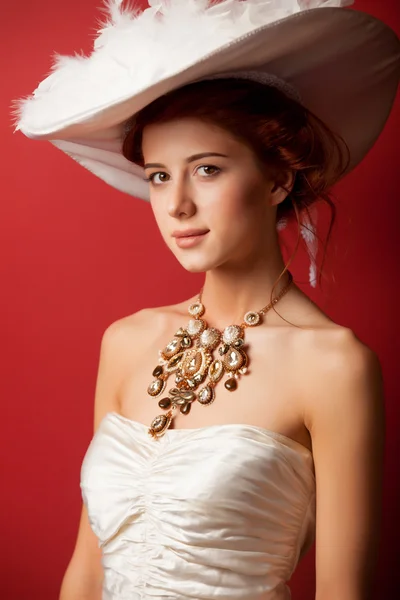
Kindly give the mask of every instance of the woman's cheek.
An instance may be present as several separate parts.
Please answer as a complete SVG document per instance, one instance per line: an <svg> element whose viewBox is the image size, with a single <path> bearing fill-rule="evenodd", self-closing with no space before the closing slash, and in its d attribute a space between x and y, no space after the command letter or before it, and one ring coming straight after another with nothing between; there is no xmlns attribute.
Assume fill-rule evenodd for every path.
<svg viewBox="0 0 400 600"><path fill-rule="evenodd" d="M166 229L166 216L162 210L161 211L160 206L155 204L156 203L151 203L152 208L154 217L159 230L161 235L167 243L169 237L168 233Z"/></svg>

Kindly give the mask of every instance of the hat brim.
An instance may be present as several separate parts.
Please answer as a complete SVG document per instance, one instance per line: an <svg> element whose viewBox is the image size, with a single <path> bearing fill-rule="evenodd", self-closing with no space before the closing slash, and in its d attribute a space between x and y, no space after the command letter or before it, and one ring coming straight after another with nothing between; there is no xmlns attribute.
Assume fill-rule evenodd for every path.
<svg viewBox="0 0 400 600"><path fill-rule="evenodd" d="M129 91L102 104L99 95L88 110L63 111L63 117L38 123L28 105L22 110L17 128L30 138L49 140L83 166L117 189L143 199L149 199L149 190L141 168L125 159L121 153L124 122L149 103L172 90L213 74L251 70L271 73L286 81L299 91L304 105L324 120L329 127L344 138L350 150L350 164L347 172L354 168L364 157L379 136L389 115L397 91L400 69L400 41L392 29L379 20L363 12L340 8L326 8L303 11L258 28L200 58L188 67L178 69L139 90L134 77Z"/></svg>

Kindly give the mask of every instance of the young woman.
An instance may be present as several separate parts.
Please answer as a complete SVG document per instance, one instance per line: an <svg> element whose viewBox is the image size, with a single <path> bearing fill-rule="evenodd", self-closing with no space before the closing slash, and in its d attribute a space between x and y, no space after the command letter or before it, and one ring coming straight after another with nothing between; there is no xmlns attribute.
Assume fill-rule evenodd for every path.
<svg viewBox="0 0 400 600"><path fill-rule="evenodd" d="M84 503L76 547L62 583L60 600L140 598L282 600L291 598L288 582L298 562L316 539L316 600L366 600L369 596L379 539L384 435L384 417L381 370L376 354L359 340L350 329L334 322L300 290L281 254L276 223L295 218L301 233L301 219L317 201L323 200L335 215L329 190L366 151L366 141L356 143L346 126L338 133L297 98L295 91L281 79L247 69L223 74L216 68L156 95L119 121L123 126L116 158L100 135L87 135L84 147L94 149L82 162L120 190L132 181L140 192L139 175L147 181L152 210L164 241L186 271L206 273L200 294L175 305L142 310L108 326L102 341L95 401L95 433L82 464L81 484ZM83 128L73 141L67 133L62 148L81 161ZM347 23L348 12L339 9L338 18ZM392 95L396 77L387 75ZM296 16L293 32L304 26ZM319 11L306 11L309 23ZM394 56L394 46L387 44L387 56ZM87 119L87 132L94 122Z"/></svg>

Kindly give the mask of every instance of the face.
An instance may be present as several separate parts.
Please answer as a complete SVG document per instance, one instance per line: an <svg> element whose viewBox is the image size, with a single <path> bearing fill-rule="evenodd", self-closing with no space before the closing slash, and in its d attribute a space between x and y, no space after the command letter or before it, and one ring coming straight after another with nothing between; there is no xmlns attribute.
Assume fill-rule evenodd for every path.
<svg viewBox="0 0 400 600"><path fill-rule="evenodd" d="M219 127L193 118L185 118L168 122L149 125L144 129L142 147L145 163L145 171L150 187L150 200L159 229L167 245L185 269L192 272L202 272L223 267L230 267L252 261L262 252L268 252L268 245L275 236L276 205L286 197L287 193L270 179L250 148Z"/></svg>

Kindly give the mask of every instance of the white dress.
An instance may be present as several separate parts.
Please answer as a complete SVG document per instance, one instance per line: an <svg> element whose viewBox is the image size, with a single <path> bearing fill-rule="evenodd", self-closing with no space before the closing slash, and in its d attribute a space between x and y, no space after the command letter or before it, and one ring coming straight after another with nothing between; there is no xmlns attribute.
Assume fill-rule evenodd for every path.
<svg viewBox="0 0 400 600"><path fill-rule="evenodd" d="M156 441L147 434L147 426L110 411L104 418L90 443L82 464L81 477L82 496L87 508L91 526L99 540L104 571L103 600L148 600L157 598L172 600L287 600L292 597L287 584L300 558L313 542L315 533L315 477L312 453L302 445L283 435L256 426L237 424L216 425L194 429L170 429Z"/></svg>

